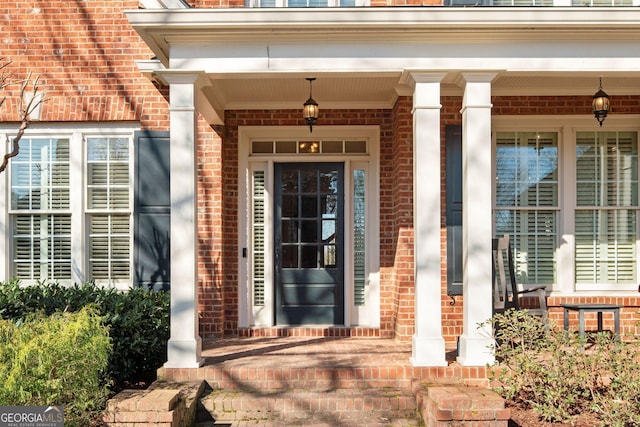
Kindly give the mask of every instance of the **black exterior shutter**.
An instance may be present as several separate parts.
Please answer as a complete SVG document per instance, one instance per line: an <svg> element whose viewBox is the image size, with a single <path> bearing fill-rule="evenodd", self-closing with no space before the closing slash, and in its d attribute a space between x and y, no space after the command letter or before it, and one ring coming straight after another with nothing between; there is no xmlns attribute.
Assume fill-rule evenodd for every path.
<svg viewBox="0 0 640 427"><path fill-rule="evenodd" d="M135 134L135 173L134 232L134 256L135 280L136 286L156 290L169 290L170 286L170 139L168 131L142 131Z"/></svg>
<svg viewBox="0 0 640 427"><path fill-rule="evenodd" d="M460 125L447 125L445 129L446 157L446 217L447 239L447 294L451 296L456 295L462 295L463 268L462 247L462 214L463 210L462 187L462 129Z"/></svg>

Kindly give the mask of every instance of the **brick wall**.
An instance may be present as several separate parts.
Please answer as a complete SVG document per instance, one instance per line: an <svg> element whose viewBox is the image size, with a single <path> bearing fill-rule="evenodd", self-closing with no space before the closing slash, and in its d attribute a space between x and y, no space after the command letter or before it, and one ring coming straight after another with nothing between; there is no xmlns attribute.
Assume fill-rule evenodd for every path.
<svg viewBox="0 0 640 427"><path fill-rule="evenodd" d="M168 129L167 89L156 87L138 71L135 60L150 58L154 56L129 24L123 11L138 8L137 0L80 2L64 0L54 0L46 2L18 1L3 1L0 10L0 28L2 28L0 58L13 61L8 70L17 78L24 78L30 72L39 77L47 99L42 107L41 120L53 122L68 121L140 121L143 127L151 130ZM0 111L0 121L14 121L18 119L17 112L19 86L11 86L4 92L8 97L7 103Z"/></svg>

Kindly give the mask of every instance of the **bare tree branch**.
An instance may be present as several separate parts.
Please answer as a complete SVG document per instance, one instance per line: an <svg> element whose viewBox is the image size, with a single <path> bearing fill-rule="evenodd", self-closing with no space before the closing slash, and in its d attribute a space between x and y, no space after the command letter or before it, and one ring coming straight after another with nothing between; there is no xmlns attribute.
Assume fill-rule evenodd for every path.
<svg viewBox="0 0 640 427"><path fill-rule="evenodd" d="M8 62L0 63L0 90L3 90L5 87L9 85L9 75L7 71L7 67L11 64L11 61L6 61ZM7 96L3 96L0 100L0 108L1 108L5 101Z"/></svg>
<svg viewBox="0 0 640 427"><path fill-rule="evenodd" d="M39 76L32 80L32 74L30 71L27 76L21 83L19 107L20 126L16 135L12 141L12 151L4 155L2 163L0 165L0 173L6 169L10 158L17 156L20 148L19 143L25 131L30 126L30 116L44 101L44 94L41 90L39 82ZM7 72L7 67L11 61L0 65L1 74L0 75L0 89L5 88L12 83ZM6 96L0 99L0 107L5 103ZM27 93L30 84L33 90L31 93Z"/></svg>

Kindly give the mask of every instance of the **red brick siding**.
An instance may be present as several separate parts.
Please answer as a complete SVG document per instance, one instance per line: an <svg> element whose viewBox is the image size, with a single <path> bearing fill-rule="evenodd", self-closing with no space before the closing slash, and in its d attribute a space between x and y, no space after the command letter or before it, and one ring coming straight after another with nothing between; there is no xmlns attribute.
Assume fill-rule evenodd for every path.
<svg viewBox="0 0 640 427"><path fill-rule="evenodd" d="M224 224L223 207L228 202L227 197L235 197L236 191L232 188L233 183L228 183L223 179L222 170L223 159L227 153L223 150L223 128L212 128L201 120L198 127L199 136L198 149L198 236L199 310L201 314L200 331L203 336L222 336L225 322L226 309L233 303L226 300L224 273L228 273L237 277L237 266L224 265L225 241L233 240L233 234L225 232ZM228 165L233 165L238 162L229 161Z"/></svg>
<svg viewBox="0 0 640 427"><path fill-rule="evenodd" d="M138 8L138 0L77 2L65 0L55 0L46 2L16 1L4 2L0 10L0 27L2 31L2 58L13 61L9 69L16 78L23 78L30 72L39 77L48 101L42 106L41 121L57 122L64 121L140 121L145 129L168 129L167 88L159 90L139 72L134 60L152 58L152 53L129 24L123 11ZM8 97L7 103L0 111L0 121L17 121L17 110L19 86L11 86L4 92Z"/></svg>
<svg viewBox="0 0 640 427"><path fill-rule="evenodd" d="M400 339L410 339L414 332L415 310L414 288L413 233L413 133L412 97L401 97L397 101L393 111L394 115L394 130L391 161L388 165L380 164L383 170L390 169L391 176L381 175L381 181L388 179L392 183L391 190L392 200L390 216L387 227L393 227L390 243L391 247L387 243L387 232L385 229L385 251L391 251L389 260L392 273L389 283L393 283L393 298L388 309L392 311L391 316L394 321L393 330ZM381 217L382 223L387 223L387 218Z"/></svg>

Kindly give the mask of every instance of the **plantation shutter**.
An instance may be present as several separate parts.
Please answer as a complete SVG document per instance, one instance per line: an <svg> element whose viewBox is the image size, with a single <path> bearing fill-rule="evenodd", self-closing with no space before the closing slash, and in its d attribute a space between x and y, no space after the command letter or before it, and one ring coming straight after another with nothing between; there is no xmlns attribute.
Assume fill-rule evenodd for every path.
<svg viewBox="0 0 640 427"><path fill-rule="evenodd" d="M21 141L21 151L10 163L11 183L12 265L12 275L25 280L66 280L71 278L71 218L69 209L70 205L70 144L68 138L26 138Z"/></svg>
<svg viewBox="0 0 640 427"><path fill-rule="evenodd" d="M577 134L576 149L576 203L575 224L576 246L576 283L636 283L636 238L637 232L636 217L638 202L637 134L633 132L581 132Z"/></svg>
<svg viewBox="0 0 640 427"><path fill-rule="evenodd" d="M366 171L361 169L356 169L353 173L353 237L354 293L354 305L359 306L364 306L366 302L365 296L366 276L366 257L367 255L366 246L367 241L366 236Z"/></svg>
<svg viewBox="0 0 640 427"><path fill-rule="evenodd" d="M135 158L134 231L134 259L135 283L141 287L166 290L170 289L170 139L169 132L158 131L154 132L147 131L135 133Z"/></svg>
<svg viewBox="0 0 640 427"><path fill-rule="evenodd" d="M131 277L131 235L130 168L130 139L126 137L88 137L87 142L87 199L89 242L89 278L100 283L114 284L119 281L129 281Z"/></svg>
<svg viewBox="0 0 640 427"><path fill-rule="evenodd" d="M555 282L555 251L557 239L558 191L558 155L557 134L550 132L499 132L496 137L496 194L495 229L498 236L508 234L512 236L516 276L519 283L526 284L550 284Z"/></svg>
<svg viewBox="0 0 640 427"><path fill-rule="evenodd" d="M252 224L252 236L253 240L252 251L253 266L252 270L253 292L253 305L257 307L261 307L265 305L265 240L266 218L265 206L267 194L265 187L265 170L254 170L252 180L252 201L253 199L252 210L253 217Z"/></svg>

